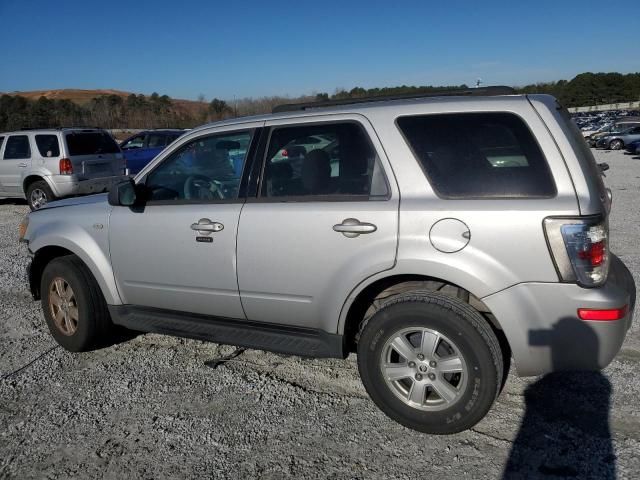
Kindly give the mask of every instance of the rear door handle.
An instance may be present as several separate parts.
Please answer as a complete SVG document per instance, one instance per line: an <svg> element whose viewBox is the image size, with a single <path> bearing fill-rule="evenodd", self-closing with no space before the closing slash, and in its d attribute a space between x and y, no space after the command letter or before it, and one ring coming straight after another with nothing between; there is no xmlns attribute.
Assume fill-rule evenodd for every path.
<svg viewBox="0 0 640 480"><path fill-rule="evenodd" d="M375 232L377 229L376 225L369 223L361 222L357 219L351 218L346 218L341 224L337 224L333 226L333 230L337 232L342 233L345 237L352 238L359 236L361 234L366 234Z"/></svg>
<svg viewBox="0 0 640 480"><path fill-rule="evenodd" d="M208 234L222 231L224 229L224 225L218 222L212 222L210 219L204 218L195 223L191 224L190 228L195 231L198 231L199 233L207 235Z"/></svg>
<svg viewBox="0 0 640 480"><path fill-rule="evenodd" d="M26 168L28 166L27 163L19 163L18 166L22 168Z"/></svg>

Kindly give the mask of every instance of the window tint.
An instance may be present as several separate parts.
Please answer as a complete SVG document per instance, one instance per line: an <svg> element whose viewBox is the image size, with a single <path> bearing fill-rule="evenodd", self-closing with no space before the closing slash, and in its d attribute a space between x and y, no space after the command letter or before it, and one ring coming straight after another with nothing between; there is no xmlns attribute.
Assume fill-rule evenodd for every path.
<svg viewBox="0 0 640 480"><path fill-rule="evenodd" d="M265 168L265 179L261 188L261 197L339 196L386 197L388 190L386 182L378 157L365 131L357 123L347 123L275 128L272 132L267 153Z"/></svg>
<svg viewBox="0 0 640 480"><path fill-rule="evenodd" d="M35 138L36 142L39 152L42 157L56 157L60 156L60 152L58 139L57 135L36 135Z"/></svg>
<svg viewBox="0 0 640 480"><path fill-rule="evenodd" d="M31 154L28 136L26 135L14 135L8 137L7 142L5 149L4 155L4 159L26 159L30 158Z"/></svg>
<svg viewBox="0 0 640 480"><path fill-rule="evenodd" d="M69 151L69 155L73 156L80 155L85 155L106 154L117 153L120 151L118 146L110 135L105 132L74 132L66 134L66 140Z"/></svg>
<svg viewBox="0 0 640 480"><path fill-rule="evenodd" d="M399 118L397 123L437 193L445 198L500 198L551 197L556 194L556 188L546 161L541 150L523 120L511 113L469 113L416 116Z"/></svg>
<svg viewBox="0 0 640 480"><path fill-rule="evenodd" d="M148 137L147 147L150 148L158 148L163 147L167 144L167 139L166 135L160 134L149 134Z"/></svg>
<svg viewBox="0 0 640 480"><path fill-rule="evenodd" d="M237 198L243 168L253 133L246 131L199 138L184 145L166 159L154 170L149 174L146 183L150 193L150 201L205 201L233 199Z"/></svg>

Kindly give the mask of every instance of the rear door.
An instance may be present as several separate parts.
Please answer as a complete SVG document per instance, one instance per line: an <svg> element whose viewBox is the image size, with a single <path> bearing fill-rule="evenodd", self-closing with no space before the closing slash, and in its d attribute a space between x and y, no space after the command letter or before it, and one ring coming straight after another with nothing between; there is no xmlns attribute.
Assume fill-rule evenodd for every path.
<svg viewBox="0 0 640 480"><path fill-rule="evenodd" d="M0 161L0 191L6 194L11 195L22 195L22 179L24 174L31 166L31 148L29 135L25 134L16 134L7 136L4 142L4 148L2 151L2 158Z"/></svg>
<svg viewBox="0 0 640 480"><path fill-rule="evenodd" d="M397 242L399 196L383 151L369 123L360 115L340 115L267 122L269 128L264 157L262 180L254 198L248 198L241 214L238 235L238 280L242 302L248 320L301 326L335 332L341 307L349 292L366 277L394 266ZM327 139L323 148L294 153L284 152L287 146L300 143L312 136L322 136Z"/></svg>
<svg viewBox="0 0 640 480"><path fill-rule="evenodd" d="M64 136L67 148L67 153L71 161L74 173L81 179L87 179L123 175L124 165L123 156L117 144L107 132L102 130L86 130L73 130L65 132Z"/></svg>

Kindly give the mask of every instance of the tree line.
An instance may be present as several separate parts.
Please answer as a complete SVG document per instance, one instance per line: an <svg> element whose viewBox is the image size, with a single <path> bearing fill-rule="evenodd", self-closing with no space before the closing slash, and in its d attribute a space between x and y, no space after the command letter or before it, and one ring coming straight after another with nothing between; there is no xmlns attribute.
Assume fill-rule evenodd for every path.
<svg viewBox="0 0 640 480"><path fill-rule="evenodd" d="M470 87L466 85L448 86L403 86L398 87L337 89L333 94L323 93L292 98L278 96L240 99L230 102L216 98L207 103L201 94L197 102L191 102L186 106L165 95L154 93L149 96L132 94L128 96L106 95L96 97L86 104L81 105L65 99L49 99L43 96L35 101L18 95L0 95L0 131L8 131L23 128L42 128L66 126L98 126L109 129L126 128L137 129L160 128L188 128L211 121L233 117L268 113L277 104L315 101L320 102L332 100L412 93L435 93L439 91ZM554 95L566 108L640 100L640 73L621 74L617 73L594 73L586 72L570 80L533 84L515 88L518 93L546 93Z"/></svg>

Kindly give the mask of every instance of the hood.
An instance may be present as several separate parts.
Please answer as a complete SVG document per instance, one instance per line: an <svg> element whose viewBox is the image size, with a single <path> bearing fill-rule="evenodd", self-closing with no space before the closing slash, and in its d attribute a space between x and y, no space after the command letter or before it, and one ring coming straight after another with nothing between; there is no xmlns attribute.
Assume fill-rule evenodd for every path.
<svg viewBox="0 0 640 480"><path fill-rule="evenodd" d="M85 196L68 198L47 203L41 210L44 210L54 208L72 206L84 205L102 203L107 203L108 193L101 193L99 194L89 195Z"/></svg>

